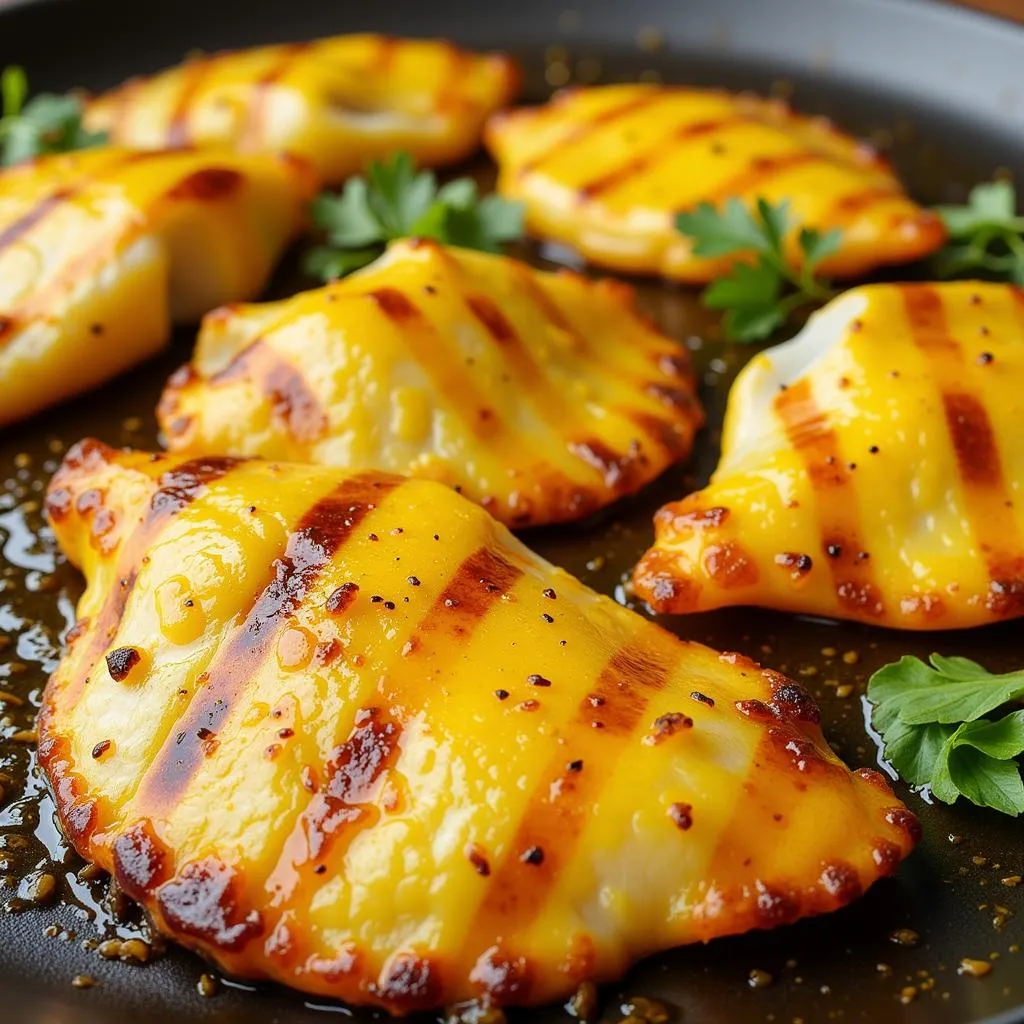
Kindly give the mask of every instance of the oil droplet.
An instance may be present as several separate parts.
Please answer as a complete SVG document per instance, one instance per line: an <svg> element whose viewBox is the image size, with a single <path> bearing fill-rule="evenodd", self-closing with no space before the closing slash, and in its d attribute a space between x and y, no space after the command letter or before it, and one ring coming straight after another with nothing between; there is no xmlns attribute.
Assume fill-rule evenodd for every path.
<svg viewBox="0 0 1024 1024"><path fill-rule="evenodd" d="M283 631L277 646L277 657L280 668L284 671L293 671L305 669L311 661L316 645L316 638L310 631L298 626L290 626Z"/></svg>

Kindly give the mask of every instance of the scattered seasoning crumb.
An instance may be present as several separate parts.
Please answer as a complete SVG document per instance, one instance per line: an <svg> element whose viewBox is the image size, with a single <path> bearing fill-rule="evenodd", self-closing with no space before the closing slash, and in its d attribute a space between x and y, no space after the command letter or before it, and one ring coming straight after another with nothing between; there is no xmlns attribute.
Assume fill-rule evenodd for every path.
<svg viewBox="0 0 1024 1024"><path fill-rule="evenodd" d="M664 1005L652 999L640 996L634 996L621 1003L620 1010L627 1019L646 1022L646 1024L665 1024L669 1019L669 1014Z"/></svg>
<svg viewBox="0 0 1024 1024"><path fill-rule="evenodd" d="M907 928L901 928L891 933L889 937L890 941L898 945L910 947L916 946L920 939L919 934L911 929Z"/></svg>
<svg viewBox="0 0 1024 1024"><path fill-rule="evenodd" d="M690 829L693 823L692 810L692 805L681 802L677 802L670 805L668 809L669 816L677 827L681 830L686 831Z"/></svg>
<svg viewBox="0 0 1024 1024"><path fill-rule="evenodd" d="M1022 880L1022 875L1011 875L1001 879L1001 884L1008 887L1015 887L1021 884Z"/></svg>
<svg viewBox="0 0 1024 1024"><path fill-rule="evenodd" d="M583 759L577 759L568 763L566 767L569 772L577 773L583 770L584 764Z"/></svg>
<svg viewBox="0 0 1024 1024"><path fill-rule="evenodd" d="M860 656L858 652L851 650L843 653L842 658L843 662L848 665L856 665L860 660Z"/></svg>
<svg viewBox="0 0 1024 1024"><path fill-rule="evenodd" d="M498 699L498 700L503 701L508 699L510 695L509 691L502 689L498 689L493 692Z"/></svg>
<svg viewBox="0 0 1024 1024"><path fill-rule="evenodd" d="M715 707L715 700L699 691L694 691L690 693L691 699L704 704L711 708Z"/></svg>
<svg viewBox="0 0 1024 1024"><path fill-rule="evenodd" d="M901 989L899 997L900 1002L905 1005L914 1001L918 994L918 989L914 986L906 986Z"/></svg>
<svg viewBox="0 0 1024 1024"><path fill-rule="evenodd" d="M78 974L73 977L70 984L77 989L89 989L97 985L98 981L93 976L85 974Z"/></svg>
<svg viewBox="0 0 1024 1024"><path fill-rule="evenodd" d="M538 674L532 674L527 677L528 684L538 687L546 688L551 686L551 681L543 676Z"/></svg>
<svg viewBox="0 0 1024 1024"><path fill-rule="evenodd" d="M949 843L954 846L959 845L963 842L963 837L958 834L950 833L947 838Z"/></svg>
<svg viewBox="0 0 1024 1024"><path fill-rule="evenodd" d="M991 963L987 961L969 958L963 958L959 963L957 970L957 974L978 978L986 977L993 970Z"/></svg>
<svg viewBox="0 0 1024 1024"><path fill-rule="evenodd" d="M205 998L210 998L216 995L219 989L219 983L217 978L213 975L208 973L204 973L200 977L197 983L197 989L200 995Z"/></svg>
<svg viewBox="0 0 1024 1024"><path fill-rule="evenodd" d="M545 622L550 624L554 622L554 617L547 613L542 613L541 617Z"/></svg>
<svg viewBox="0 0 1024 1024"><path fill-rule="evenodd" d="M975 866L982 867L988 864L988 860L985 856L972 856L972 862Z"/></svg>
<svg viewBox="0 0 1024 1024"><path fill-rule="evenodd" d="M986 351L979 354L977 358L978 364L983 365L991 364L994 360L994 355L991 353Z"/></svg>
<svg viewBox="0 0 1024 1024"><path fill-rule="evenodd" d="M836 696L842 699L845 699L850 697L854 691L854 687L850 684L842 684L836 687Z"/></svg>
<svg viewBox="0 0 1024 1024"><path fill-rule="evenodd" d="M421 581L415 576L407 576L407 581L411 586L417 587L421 585Z"/></svg>
<svg viewBox="0 0 1024 1024"><path fill-rule="evenodd" d="M876 971L881 975L887 977L892 974L892 969L890 965L881 962L876 964Z"/></svg>
<svg viewBox="0 0 1024 1024"><path fill-rule="evenodd" d="M112 740L106 739L96 743L92 750L91 755L94 759L99 759L109 750L112 745Z"/></svg>
<svg viewBox="0 0 1024 1024"><path fill-rule="evenodd" d="M542 593L545 598L553 600L557 599L557 595L555 591L551 588L545 588Z"/></svg>
<svg viewBox="0 0 1024 1024"><path fill-rule="evenodd" d="M520 858L521 862L534 866L538 866L542 864L544 859L544 853L542 848L538 846L531 846L521 854Z"/></svg>
<svg viewBox="0 0 1024 1024"><path fill-rule="evenodd" d="M838 652L835 647L825 647L820 650L823 657L829 658L833 658L837 656Z"/></svg>
<svg viewBox="0 0 1024 1024"><path fill-rule="evenodd" d="M749 972L748 979L748 986L756 989L769 987L773 984L774 980L773 976L767 971L760 969L753 969Z"/></svg>

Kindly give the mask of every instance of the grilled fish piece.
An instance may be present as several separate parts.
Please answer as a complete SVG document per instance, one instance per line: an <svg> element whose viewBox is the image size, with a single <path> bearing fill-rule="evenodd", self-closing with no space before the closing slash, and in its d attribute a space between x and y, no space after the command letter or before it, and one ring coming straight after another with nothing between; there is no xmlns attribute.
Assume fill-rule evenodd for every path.
<svg viewBox="0 0 1024 1024"><path fill-rule="evenodd" d="M171 451L190 454L221 453L394 471L438 480L458 488L504 522L517 527L577 519L641 487L688 453L702 419L685 350L656 331L635 309L632 289L610 281L594 283L572 273L541 273L516 260L419 241L397 243L374 265L337 283L276 303L220 310L206 318L192 364L173 376L160 403L159 419Z"/></svg>
<svg viewBox="0 0 1024 1024"><path fill-rule="evenodd" d="M133 152L117 148L101 148L43 158L0 174L0 427L104 382L154 354L169 341L172 320L193 322L223 302L252 298L261 291L278 257L301 225L312 182L307 168L276 158L188 152Z"/></svg>
<svg viewBox="0 0 1024 1024"><path fill-rule="evenodd" d="M849 772L827 748L807 692L778 674L673 636L536 557L479 507L435 482L280 463L124 453L86 441L71 452L49 488L46 508L62 548L89 579L66 655L46 689L38 754L56 793L62 824L79 852L107 868L165 932L240 977L273 978L306 991L402 1012L473 998L523 1005L563 997L585 978L613 978L635 958L667 946L776 925L843 905L896 866L916 840L917 823L874 771Z"/></svg>
<svg viewBox="0 0 1024 1024"><path fill-rule="evenodd" d="M485 137L500 166L499 191L526 203L528 227L535 236L567 244L596 265L628 273L652 274L687 282L706 282L727 271L735 257L712 259L694 257L691 240L674 229L675 214L706 202L716 205L736 196L753 206L759 196L774 202L788 199L801 227L844 230L842 246L819 265L823 274L855 277L881 265L912 261L941 246L946 234L939 218L910 201L888 164L864 143L839 131L826 119L801 116L779 101L715 90L647 85L615 85L562 91L546 106L509 112L492 118ZM800 261L795 230L787 242L794 266Z"/></svg>
<svg viewBox="0 0 1024 1024"><path fill-rule="evenodd" d="M971 283L877 285L850 290L815 315L796 338L756 357L740 374L729 397L721 462L707 488L661 510L656 517L656 542L634 571L637 592L659 611L680 613L745 603L908 629L946 629L976 626L1024 614L1024 506L1016 498L1024 484L1024 445L1019 425L1024 406L1024 291L1011 285Z"/></svg>
<svg viewBox="0 0 1024 1024"><path fill-rule="evenodd" d="M312 162L322 179L333 184L359 171L370 161L400 149L409 151L419 165L444 165L462 160L478 147L485 118L514 98L520 79L514 62L500 54L476 55L442 41L396 39L378 35L346 35L304 43L278 45L198 57L149 78L136 78L88 103L85 121L89 129L109 132L112 141L138 148L223 145L239 152L290 153Z"/></svg>

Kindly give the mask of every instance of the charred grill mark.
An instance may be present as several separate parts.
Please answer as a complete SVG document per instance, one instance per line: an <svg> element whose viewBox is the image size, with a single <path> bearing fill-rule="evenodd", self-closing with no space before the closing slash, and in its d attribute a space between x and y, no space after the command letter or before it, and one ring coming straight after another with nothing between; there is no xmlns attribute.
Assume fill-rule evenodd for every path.
<svg viewBox="0 0 1024 1024"><path fill-rule="evenodd" d="M69 682L63 698L72 705L79 697L86 677L107 649L124 615L127 604L133 591L141 561L171 518L190 503L211 483L219 479L237 465L240 460L227 457L206 457L185 462L163 473L158 479L147 509L124 543L118 562L116 577L121 583L111 588L97 618L88 649L80 663L81 669Z"/></svg>
<svg viewBox="0 0 1024 1024"><path fill-rule="evenodd" d="M579 459L600 473L605 487L614 492L622 494L638 490L644 480L638 474L640 456L629 452L621 454L613 450L600 439L593 438L583 441L573 441L568 444L568 450Z"/></svg>
<svg viewBox="0 0 1024 1024"><path fill-rule="evenodd" d="M191 174L174 185L167 193L167 199L174 201L221 202L245 187L245 178L239 171L229 168L206 167Z"/></svg>
<svg viewBox="0 0 1024 1024"><path fill-rule="evenodd" d="M443 116L451 116L461 108L471 105L465 94L465 79L470 71L471 56L451 43L445 43L444 47L449 65L444 85L438 92L436 104L437 112Z"/></svg>
<svg viewBox="0 0 1024 1024"><path fill-rule="evenodd" d="M829 555L825 559L832 575L837 601L848 613L861 618L878 618L884 614L885 606L868 559L858 559L857 554L865 549L859 538L860 526L851 471L842 456L838 436L816 404L809 381L804 378L778 394L775 399L775 410L786 430L790 444L802 457L814 492L821 539L821 549Z"/></svg>
<svg viewBox="0 0 1024 1024"><path fill-rule="evenodd" d="M504 315L495 302L485 295L479 294L466 296L466 304L494 341L503 346L514 346L519 347L522 343L513 325Z"/></svg>
<svg viewBox="0 0 1024 1024"><path fill-rule="evenodd" d="M214 738L268 654L290 616L296 612L319 581L325 569L368 514L401 482L400 478L368 472L350 478L312 505L291 534L282 555L274 563L270 580L258 594L240 629L217 653L200 697L186 710L179 721L177 737L170 737L154 760L143 785L145 806L165 807L173 803L185 789L204 758L206 745Z"/></svg>
<svg viewBox="0 0 1024 1024"><path fill-rule="evenodd" d="M181 72L181 80L179 93L167 125L166 146L171 149L187 147L191 142L189 124L192 105L196 98L204 81L212 70L215 58L210 57L192 60Z"/></svg>
<svg viewBox="0 0 1024 1024"><path fill-rule="evenodd" d="M605 665L592 690L578 705L574 724L567 729L567 736L580 727L589 728L599 720L606 743L605 761L601 772L578 771L567 765L563 750L547 764L520 818L520 824L500 863L492 866L487 892L475 919L489 926L500 919L502 926L494 931L524 934L569 865L583 835L589 810L600 796L605 779L611 775L628 742L640 726L652 695L666 688L683 645L678 645L670 656L655 654L641 638L619 649ZM536 849L544 851L541 863L526 862L519 854Z"/></svg>
<svg viewBox="0 0 1024 1024"><path fill-rule="evenodd" d="M301 443L311 443L321 438L327 430L328 416L319 399L300 370L261 339L256 339L234 357L225 368L209 378L210 387L218 387L241 377L253 381L271 405L275 415L284 425L292 439Z"/></svg>
<svg viewBox="0 0 1024 1024"><path fill-rule="evenodd" d="M632 158L621 166L578 187L577 192L582 201L591 201L612 191L618 186L652 168L658 161L675 155L685 144L726 129L750 119L738 114L732 116L680 125L665 138L660 139L653 148Z"/></svg>
<svg viewBox="0 0 1024 1024"><path fill-rule="evenodd" d="M547 149L522 165L519 173L524 176L537 170L543 163L557 152L569 146L577 144L594 132L654 104L661 99L661 95L656 89L633 97L619 106L602 111L583 124L577 124L559 138Z"/></svg>
<svg viewBox="0 0 1024 1024"><path fill-rule="evenodd" d="M38 762L45 772L53 792L55 805L65 834L79 854L88 859L90 840L97 824L98 808L95 800L84 795L90 789L74 768L75 763L68 738L60 733L55 734L51 722L53 707L47 700L40 711L37 726L40 739L37 749Z"/></svg>
<svg viewBox="0 0 1024 1024"><path fill-rule="evenodd" d="M997 438L983 401L966 387L965 357L959 342L950 334L941 297L934 287L923 285L902 285L901 292L914 343L928 359L942 402L949 436L963 486L962 493L969 521L987 563L990 585L985 601L987 609L996 617L1010 617L1024 613L1024 560L1014 554L1024 549L1024 541L1018 528L1002 467Z"/></svg>
<svg viewBox="0 0 1024 1024"><path fill-rule="evenodd" d="M264 142L264 129L267 119L267 109L273 89L290 71L300 57L308 51L314 44L307 41L290 44L281 47L281 56L273 66L258 80L254 83L251 99L246 113L245 126L242 132L243 148L252 151L258 150Z"/></svg>
<svg viewBox="0 0 1024 1024"><path fill-rule="evenodd" d="M903 198L903 191L896 184L886 186L876 186L847 194L838 199L823 219L823 223L829 227L847 223L876 204Z"/></svg>
<svg viewBox="0 0 1024 1024"><path fill-rule="evenodd" d="M153 891L167 879L170 865L170 854L156 836L151 821L142 820L118 836L113 845L113 873L118 883L127 895L139 902L144 902Z"/></svg>
<svg viewBox="0 0 1024 1024"><path fill-rule="evenodd" d="M831 163L829 159L821 154L806 150L801 150L776 156L754 158L747 168L721 184L704 201L713 203L722 201L730 197L756 193L775 178L795 168L816 163Z"/></svg>

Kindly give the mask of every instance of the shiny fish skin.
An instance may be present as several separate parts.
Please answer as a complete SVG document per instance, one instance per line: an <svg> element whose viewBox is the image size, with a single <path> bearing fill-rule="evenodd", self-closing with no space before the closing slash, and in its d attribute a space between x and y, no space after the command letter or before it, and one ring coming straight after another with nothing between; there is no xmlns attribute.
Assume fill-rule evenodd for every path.
<svg viewBox="0 0 1024 1024"><path fill-rule="evenodd" d="M516 260L419 241L395 243L373 266L332 285L276 303L223 309L206 318L193 361L172 377L159 408L160 425L172 451L186 454L221 453L333 465L352 469L377 468L440 481L457 488L508 525L518 527L578 519L645 485L691 451L694 433L703 420L685 350L661 334L636 311L631 288L611 281L594 283L572 273L541 273Z"/></svg>
<svg viewBox="0 0 1024 1024"><path fill-rule="evenodd" d="M478 148L484 120L514 97L520 81L514 62L500 54L476 55L444 41L408 40L376 35L346 35L303 43L284 44L201 56L150 77L136 78L90 102L86 114L87 128L109 132L112 141L138 148L226 146L239 153L289 153L310 161L324 182L336 183L397 150L408 150L419 165L434 166L459 162Z"/></svg>
<svg viewBox="0 0 1024 1024"><path fill-rule="evenodd" d="M479 996L500 1004L532 1004L564 997L583 980L616 978L636 958L666 947L779 924L841 906L898 865L919 836L917 823L875 771L849 772L825 746L813 701L798 685L745 659L677 639L535 556L477 506L434 482L306 466L124 453L87 440L71 451L48 489L47 512L62 548L89 580L66 656L47 687L39 725L40 759L55 791L63 825L78 851L108 869L166 932L238 977L275 979L308 992L403 1013Z"/></svg>
<svg viewBox="0 0 1024 1024"><path fill-rule="evenodd" d="M704 283L728 270L731 258L694 258L690 240L674 230L675 214L706 201L718 206L728 198L790 200L792 214L805 228L844 230L843 246L819 265L821 274L855 278L878 266L915 260L942 246L946 234L939 218L910 200L886 162L867 145L843 133L825 119L800 116L780 101L721 91L650 85L614 85L564 90L545 106L502 113L490 120L485 139L499 165L498 191L526 203L528 228L535 236L569 245L595 265L627 273L651 274L685 282ZM794 231L788 245L790 259L796 264L799 254Z"/></svg>
<svg viewBox="0 0 1024 1024"><path fill-rule="evenodd" d="M1020 426L1024 408L1024 291L1011 285L965 282L941 284L873 285L850 290L815 315L797 338L758 356L741 372L729 396L721 462L707 488L661 510L656 517L656 542L633 573L637 593L659 611L679 613L748 604L907 629L968 628L1024 615L1024 503L1018 500L1024 481L1024 446Z"/></svg>
<svg viewBox="0 0 1024 1024"><path fill-rule="evenodd" d="M154 354L169 341L172 321L194 322L216 305L255 297L263 288L279 256L301 226L312 183L308 169L294 162L270 158L184 152L136 152L110 147L46 157L0 173L0 427L94 387Z"/></svg>

